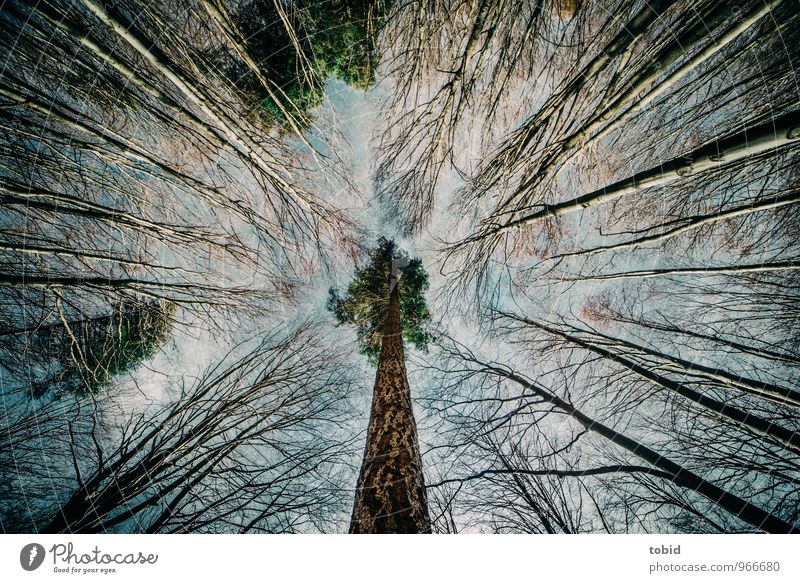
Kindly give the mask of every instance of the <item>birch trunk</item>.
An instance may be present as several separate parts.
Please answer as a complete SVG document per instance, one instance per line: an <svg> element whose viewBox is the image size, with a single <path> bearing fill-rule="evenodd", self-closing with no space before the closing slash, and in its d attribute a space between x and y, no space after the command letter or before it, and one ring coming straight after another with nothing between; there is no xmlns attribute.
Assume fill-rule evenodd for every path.
<svg viewBox="0 0 800 583"><path fill-rule="evenodd" d="M177 88L212 121L216 124L228 142L261 170L278 192L294 200L304 209L312 209L315 201L310 200L296 189L283 174L290 174L275 157L258 144L245 137L246 133L205 99L202 91L185 75L173 68L167 57L155 45L150 45L130 27L121 22L100 3L93 0L81 0L82 4L95 16L134 49Z"/></svg>
<svg viewBox="0 0 800 583"><path fill-rule="evenodd" d="M637 278L642 279L666 276L703 275L727 275L739 273L757 273L793 270L800 269L800 263L793 261L734 266L670 268L643 270L588 276L584 276L577 278L568 278L568 280L580 281L589 280L609 280Z"/></svg>
<svg viewBox="0 0 800 583"><path fill-rule="evenodd" d="M617 87L602 100L584 126L554 146L554 150L540 166L526 178L509 198L498 207L493 216L501 216L518 197L541 189L546 178L573 159L576 154L598 141L629 120L734 41L778 5L781 0L773 0L749 14L739 23L676 69L663 80L656 83L663 71L679 60L689 47L706 38L709 30L725 20L727 16L723 3L711 9L708 15L708 22L701 21L659 55L659 66L650 69L648 73L637 77L626 85ZM622 48L630 51L629 32L635 38L645 32L672 3L659 6L658 15L654 7L645 8L635 21L637 26L624 29L621 35L627 42L621 43L619 37L609 46L616 47L614 51L605 51L587 67L586 72L593 75L604 69L618 51L621 56L620 66L623 70L629 56ZM524 126L528 128L521 146L506 152L506 159L500 158L503 164L516 163L522 160L524 151L538 136L537 130L541 127L540 113ZM588 75L582 75L575 78L571 92L584 85ZM559 109L548 111L546 119L551 120ZM550 107L556 106L563 98L564 94L557 94L555 102ZM610 87L616 84L612 79Z"/></svg>
<svg viewBox="0 0 800 583"><path fill-rule="evenodd" d="M497 233L552 217L560 216L583 209L600 205L634 192L649 188L660 187L688 176L744 160L749 157L763 154L800 141L800 111L793 111L758 126L750 128L720 140L715 140L695 150L608 186L567 201L546 206L540 211L512 220L488 233Z"/></svg>
<svg viewBox="0 0 800 583"><path fill-rule="evenodd" d="M554 259L577 256L588 256L609 251L616 251L650 243L661 242L675 237L681 234L718 222L749 215L758 212L776 209L800 203L800 187L791 189L788 193L772 198L766 198L762 201L753 202L727 210L721 211L711 214L689 216L671 221L662 225L668 229L653 235L649 235L618 243L554 255L548 259ZM670 226L676 224L680 226Z"/></svg>
<svg viewBox="0 0 800 583"><path fill-rule="evenodd" d="M741 374L732 374L718 367L714 368L690 361L641 345L604 334L593 330L590 334L598 340L592 342L609 347L609 352L612 352L611 347L616 346L618 350L627 350L630 357L637 357L641 354L657 358L664 363L660 368L711 380L720 383L731 390L737 390L784 405L800 407L800 392L793 389L747 377Z"/></svg>

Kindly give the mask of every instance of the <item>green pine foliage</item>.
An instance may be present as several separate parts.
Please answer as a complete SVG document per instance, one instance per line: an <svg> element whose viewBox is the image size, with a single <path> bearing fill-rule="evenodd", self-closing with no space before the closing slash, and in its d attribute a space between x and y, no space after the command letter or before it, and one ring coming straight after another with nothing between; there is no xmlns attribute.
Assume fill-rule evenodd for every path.
<svg viewBox="0 0 800 583"><path fill-rule="evenodd" d="M147 302L132 308L126 308L114 322L115 326L105 334L97 335L87 345L84 355L87 370L82 373L84 378L83 391L96 393L98 389L108 384L115 376L134 369L139 363L152 357L166 340L171 330L171 316L175 310L174 304L159 302Z"/></svg>
<svg viewBox="0 0 800 583"><path fill-rule="evenodd" d="M368 262L357 270L354 278L343 295L334 288L329 289L327 309L332 312L339 325L345 324L355 326L362 353L369 357L372 362L376 363L380 353L384 323L388 314L393 270L399 279L398 288L400 303L403 340L421 350L426 350L431 336L425 326L431 319L424 295L429 286L428 276L419 259L411 258L391 241L381 236L376 246L370 253Z"/></svg>
<svg viewBox="0 0 800 583"><path fill-rule="evenodd" d="M318 81L327 78L339 79L359 89L366 90L374 84L379 55L376 50L377 35L383 25L388 6L386 0L327 0L322 2L292 3L287 6L290 24L295 31L300 48L311 62ZM273 123L284 126L287 121L284 111L297 112L297 120L304 126L309 122L304 114L321 103L324 97L324 90L321 83L307 79L302 70L301 59L284 23L271 0L254 0L243 5L233 18L245 37L248 50L266 74L281 89L274 92L282 103L278 103L264 91L253 74L241 63L229 63L226 68L228 76L241 91L254 97L264 115Z"/></svg>
<svg viewBox="0 0 800 583"><path fill-rule="evenodd" d="M110 383L117 375L133 370L142 362L152 357L166 341L171 333L173 317L176 310L175 304L164 301L126 301L121 302L109 315L49 327L45 333L35 335L29 341L32 346L54 357L57 372L43 380L35 382L32 386L33 395L39 398L53 389L56 397L69 393L80 395L95 394Z"/></svg>
<svg viewBox="0 0 800 583"><path fill-rule="evenodd" d="M321 77L334 77L362 90L369 89L374 83L378 57L375 47L377 34L383 25L388 3L380 0L333 0L313 4L309 11L311 17L310 28L312 32L310 36L310 45Z"/></svg>

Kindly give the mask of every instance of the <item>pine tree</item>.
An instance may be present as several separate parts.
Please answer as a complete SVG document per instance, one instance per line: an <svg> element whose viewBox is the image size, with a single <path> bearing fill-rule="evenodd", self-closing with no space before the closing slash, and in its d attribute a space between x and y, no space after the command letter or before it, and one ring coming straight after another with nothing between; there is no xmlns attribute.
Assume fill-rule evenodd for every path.
<svg viewBox="0 0 800 583"><path fill-rule="evenodd" d="M52 390L56 396L71 393L81 395L96 393L116 376L133 369L142 362L152 357L168 338L172 329L172 318L176 308L175 304L165 302L124 300L120 302L110 314L71 321L65 320L49 326L43 326L32 333L23 335L29 348L26 353L40 354L56 372L32 383L32 395L39 397Z"/></svg>
<svg viewBox="0 0 800 583"><path fill-rule="evenodd" d="M356 326L361 349L377 367L366 447L356 491L350 533L427 533L431 531L419 446L404 358L404 340L424 350L430 337L424 327L430 316L424 297L428 284L428 278L420 260L410 258L391 241L382 237L370 255L369 263L357 271L344 296L331 289L328 305L339 323Z"/></svg>

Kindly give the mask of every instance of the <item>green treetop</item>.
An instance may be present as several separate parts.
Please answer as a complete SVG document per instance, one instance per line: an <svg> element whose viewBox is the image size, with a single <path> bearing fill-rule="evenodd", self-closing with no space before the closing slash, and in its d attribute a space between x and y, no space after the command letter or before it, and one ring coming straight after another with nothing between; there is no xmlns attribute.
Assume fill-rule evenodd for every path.
<svg viewBox="0 0 800 583"><path fill-rule="evenodd" d="M397 248L394 242L381 236L376 246L370 253L367 264L357 269L353 280L343 296L334 288L330 288L327 307L334 315L339 324L350 324L356 326L362 353L368 356L374 364L380 353L385 323L388 317L391 294L396 285L398 295L403 339L421 350L426 350L429 337L424 325L431 319L424 295L429 286L428 276L419 259L409 257L407 253Z"/></svg>
<svg viewBox="0 0 800 583"><path fill-rule="evenodd" d="M280 15L273 0L246 0L233 15L234 22L245 38L248 51L273 83L280 89L276 92L281 103L276 103L271 95L265 93L257 79L241 60L227 56L224 47L210 53L211 61L255 104L260 103L262 113L270 120L278 125L286 123L284 109L304 114L324 101L324 88L319 81L330 77L339 79L358 89L367 90L374 84L379 55L377 49L377 36L384 23L390 4L387 0L326 0L322 2L295 2L284 5L285 15ZM308 78L303 66L304 61L309 63L317 79ZM306 126L308 120L302 114L297 121Z"/></svg>
<svg viewBox="0 0 800 583"><path fill-rule="evenodd" d="M53 359L50 365L56 372L45 379L32 383L33 396L40 397L51 389L55 389L56 397L68 392L80 395L95 394L118 375L134 369L142 362L152 357L168 338L171 332L176 305L167 301L136 301L125 299L118 304L110 314L47 326L33 333L27 340L29 347Z"/></svg>

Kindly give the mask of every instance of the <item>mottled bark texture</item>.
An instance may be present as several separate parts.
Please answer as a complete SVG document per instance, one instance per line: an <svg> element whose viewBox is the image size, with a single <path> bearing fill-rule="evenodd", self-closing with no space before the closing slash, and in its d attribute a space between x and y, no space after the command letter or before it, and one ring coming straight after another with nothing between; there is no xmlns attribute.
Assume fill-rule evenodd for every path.
<svg viewBox="0 0 800 583"><path fill-rule="evenodd" d="M385 324L374 389L370 420L364 457L356 491L354 507L350 529L351 533L431 533L416 426L412 409L410 389L405 370L398 285L392 285L388 314Z"/></svg>

